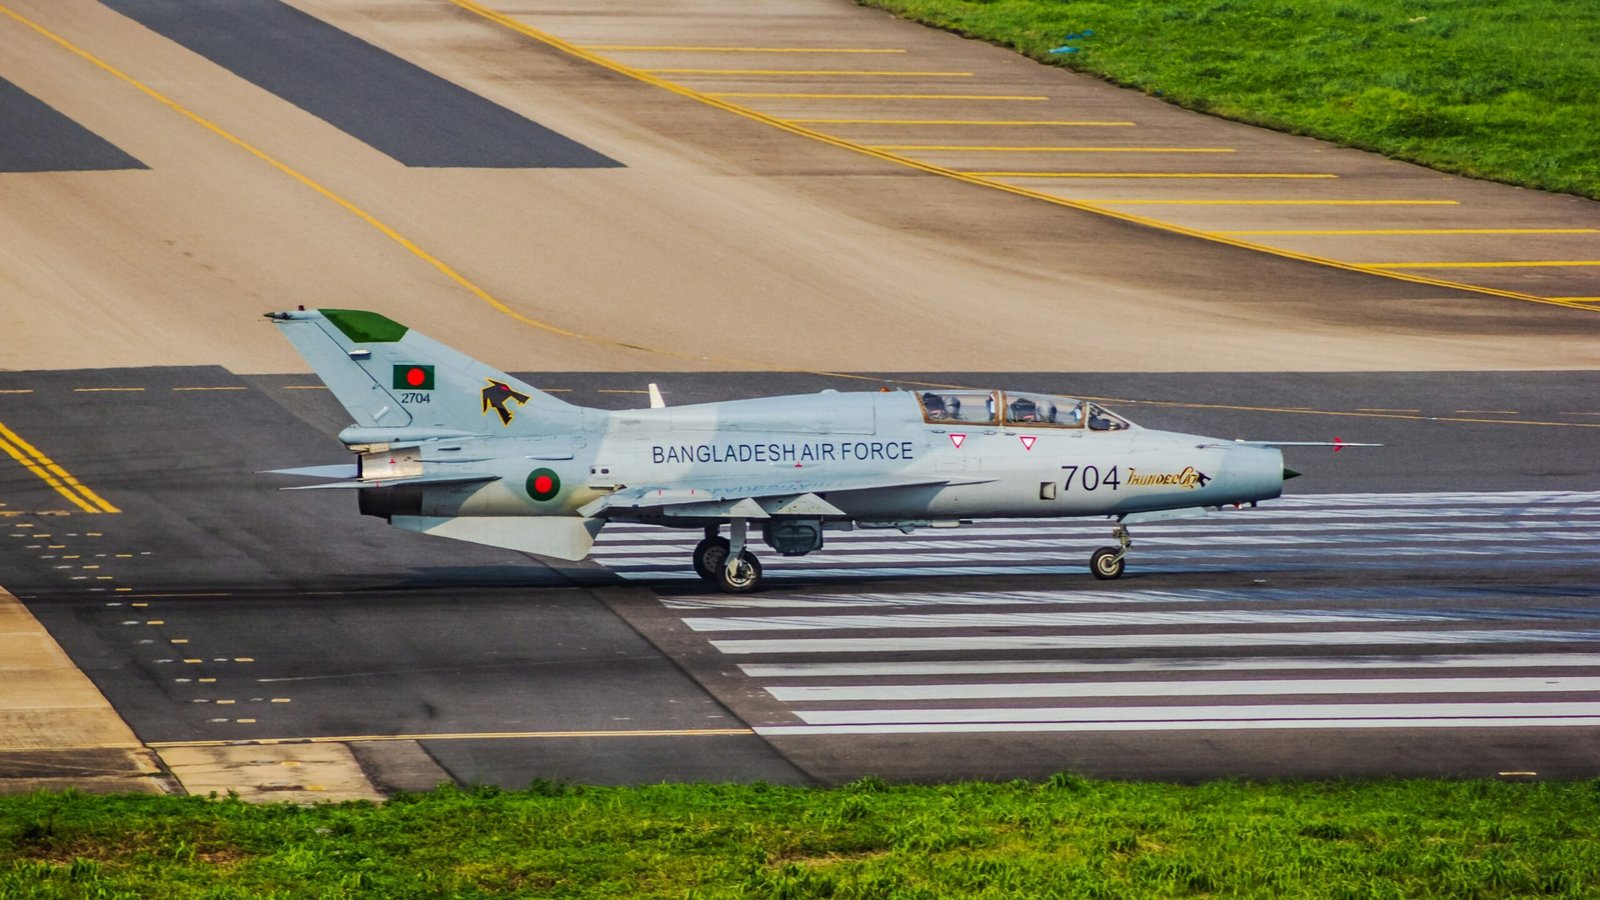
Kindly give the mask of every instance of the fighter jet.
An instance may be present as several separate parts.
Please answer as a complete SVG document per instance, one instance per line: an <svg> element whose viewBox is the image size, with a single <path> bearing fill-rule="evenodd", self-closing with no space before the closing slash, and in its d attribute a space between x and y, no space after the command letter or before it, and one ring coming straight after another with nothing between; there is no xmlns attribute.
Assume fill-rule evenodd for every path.
<svg viewBox="0 0 1600 900"><path fill-rule="evenodd" d="M603 526L617 520L704 531L691 560L701 578L732 594L758 590L764 573L752 548L756 537L784 557L821 551L831 530L954 528L979 518L1107 517L1116 545L1094 549L1087 568L1098 579L1116 579L1125 572L1131 525L1192 516L1280 497L1284 481L1299 474L1285 468L1279 443L1226 440L1143 428L1094 401L1031 391L990 390L836 391L668 407L652 385L652 408L610 411L570 404L371 311L303 310L267 313L355 420L338 437L355 456L355 464L278 470L274 473L336 479L287 489L354 490L360 512L408 530L567 560L584 559Z"/></svg>

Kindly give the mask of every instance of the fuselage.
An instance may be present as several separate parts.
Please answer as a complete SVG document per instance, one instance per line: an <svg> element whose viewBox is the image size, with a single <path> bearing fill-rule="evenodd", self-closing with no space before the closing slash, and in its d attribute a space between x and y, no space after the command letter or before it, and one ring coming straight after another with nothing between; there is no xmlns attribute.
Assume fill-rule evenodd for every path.
<svg viewBox="0 0 1600 900"><path fill-rule="evenodd" d="M1284 462L1276 449L1138 427L1092 403L1028 392L966 392L954 395L889 391L872 393L832 392L627 411L584 410L561 433L534 437L474 437L426 442L416 449L423 472L486 471L501 477L488 483L384 488L362 491L363 511L373 515L474 516L577 516L581 506L629 487L666 485L692 491L696 485L799 485L842 512L822 517L885 524L994 517L1047 517L1113 515L1253 502L1280 496ZM702 524L692 517L612 510L606 516L688 526ZM872 488L873 482L916 482Z"/></svg>

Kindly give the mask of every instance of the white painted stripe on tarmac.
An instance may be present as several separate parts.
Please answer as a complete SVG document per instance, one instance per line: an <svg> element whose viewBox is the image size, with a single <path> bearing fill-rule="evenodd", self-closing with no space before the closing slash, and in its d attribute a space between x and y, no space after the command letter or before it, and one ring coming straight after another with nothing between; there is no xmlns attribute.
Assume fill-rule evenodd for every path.
<svg viewBox="0 0 1600 900"><path fill-rule="evenodd" d="M1405 722L1442 718L1462 720L1487 719L1581 717L1600 720L1600 702L1493 702L1487 703L1305 704L1108 707L915 709L795 710L807 725L912 724L1174 722L1232 722L1312 720L1335 721L1382 719Z"/></svg>
<svg viewBox="0 0 1600 900"><path fill-rule="evenodd" d="M1178 633L1098 635L983 635L932 637L886 637L713 640L712 645L725 654L882 653L1004 650L1009 651L1150 648L1177 648L1188 649L1226 647L1404 645L1418 646L1459 644L1600 642L1600 630L1507 629L1503 630L1435 630L1230 633Z"/></svg>
<svg viewBox="0 0 1600 900"><path fill-rule="evenodd" d="M761 679L784 678L894 677L1212 671L1245 671L1351 669L1456 669L1600 667L1600 654L1549 654L1471 654L1396 656L1149 658L1095 661L1015 660L952 660L843 663L805 663L741 664L739 668L749 677Z"/></svg>
<svg viewBox="0 0 1600 900"><path fill-rule="evenodd" d="M1600 609L1532 609L1398 610L1385 609L1321 610L1212 610L1089 612L963 613L933 613L739 617L684 617L682 621L697 632L830 630L862 630L1094 627L1172 625L1264 625L1389 622L1393 623L1527 620L1600 619Z"/></svg>
<svg viewBox="0 0 1600 900"><path fill-rule="evenodd" d="M1284 679L1225 681L1059 682L812 686L769 686L765 689L777 699L787 702L860 702L998 699L1171 697L1230 696L1420 694L1492 694L1600 692L1600 677L1535 677L1428 678Z"/></svg>
<svg viewBox="0 0 1600 900"><path fill-rule="evenodd" d="M1030 723L948 723L758 726L753 729L756 734L768 738L889 734L1023 733L1079 733L1124 732L1374 729L1471 728L1600 727L1600 716L1550 717L1530 716L1501 718L1290 719L1251 721L1247 722L1196 720L1169 722L1052 722Z"/></svg>

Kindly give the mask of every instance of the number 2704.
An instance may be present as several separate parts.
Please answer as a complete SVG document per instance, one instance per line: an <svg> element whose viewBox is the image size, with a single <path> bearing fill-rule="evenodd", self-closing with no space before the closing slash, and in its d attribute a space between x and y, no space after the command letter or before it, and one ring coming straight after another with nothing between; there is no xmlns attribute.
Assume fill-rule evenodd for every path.
<svg viewBox="0 0 1600 900"><path fill-rule="evenodd" d="M400 398L400 402L405 404L414 403L431 403L431 394L420 392L403 392Z"/></svg>
<svg viewBox="0 0 1600 900"><path fill-rule="evenodd" d="M1120 486L1120 479L1117 465L1102 473L1098 467L1091 465L1082 466L1069 465L1061 467L1066 471L1064 482L1064 490L1071 490L1075 480L1084 491L1094 491L1104 485L1116 491Z"/></svg>

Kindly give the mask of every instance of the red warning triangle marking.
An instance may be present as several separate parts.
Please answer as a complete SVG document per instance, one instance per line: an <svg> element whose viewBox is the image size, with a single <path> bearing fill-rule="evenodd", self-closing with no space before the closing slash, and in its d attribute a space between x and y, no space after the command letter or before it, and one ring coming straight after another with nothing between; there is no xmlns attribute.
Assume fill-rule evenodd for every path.
<svg viewBox="0 0 1600 900"><path fill-rule="evenodd" d="M1019 438L1026 450L1030 450L1038 438L1035 436L1030 436L1022 435L1024 436L1019 436Z"/></svg>
<svg viewBox="0 0 1600 900"><path fill-rule="evenodd" d="M966 438L965 434L952 433L949 436L955 447L959 449Z"/></svg>

